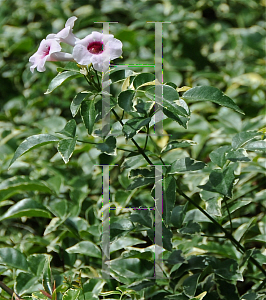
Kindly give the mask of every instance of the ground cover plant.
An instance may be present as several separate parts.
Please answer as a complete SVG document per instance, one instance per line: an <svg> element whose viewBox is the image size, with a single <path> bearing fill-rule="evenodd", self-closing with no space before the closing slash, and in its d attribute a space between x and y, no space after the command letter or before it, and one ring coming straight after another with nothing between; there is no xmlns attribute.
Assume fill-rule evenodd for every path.
<svg viewBox="0 0 266 300"><path fill-rule="evenodd" d="M252 1L169 1L114 1L78 1L25 1L1 1L1 47L0 66L1 70L0 213L0 273L1 299L134 299L229 299L266 299L265 153L265 22L263 16L264 2ZM155 37L155 25L146 21L171 22L163 25L163 73L163 85L155 79L154 69ZM109 26L111 35L102 34L103 22L119 22ZM158 97L158 87L163 98L162 103ZM111 101L106 107L104 100Z"/></svg>

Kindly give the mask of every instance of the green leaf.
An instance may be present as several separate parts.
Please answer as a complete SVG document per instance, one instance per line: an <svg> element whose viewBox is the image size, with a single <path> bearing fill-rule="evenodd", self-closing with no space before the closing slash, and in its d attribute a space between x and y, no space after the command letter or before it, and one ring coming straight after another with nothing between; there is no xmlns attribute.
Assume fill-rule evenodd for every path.
<svg viewBox="0 0 266 300"><path fill-rule="evenodd" d="M92 257L100 258L102 257L101 250L93 243L89 241L82 241L69 248L66 249L66 252L71 253L77 253L85 255Z"/></svg>
<svg viewBox="0 0 266 300"><path fill-rule="evenodd" d="M80 232L83 231L87 231L89 227L88 223L84 218L76 217L69 217L64 221L64 225L68 228L68 230L74 234L76 238L80 238L79 235Z"/></svg>
<svg viewBox="0 0 266 300"><path fill-rule="evenodd" d="M164 85L163 86L163 99L160 95L159 99L155 94L155 89L154 87L146 91L145 94L148 98L154 101L154 99L157 103L163 110L164 115L165 115L175 121L185 128L187 128L188 117L190 113L188 108L184 100L180 100L178 106L176 102L179 98L179 96L176 90L170 86Z"/></svg>
<svg viewBox="0 0 266 300"><path fill-rule="evenodd" d="M182 96L183 99L194 102L203 101L210 101L217 104L230 108L242 114L244 114L244 112L235 104L233 100L224 94L223 92L216 88L211 86L198 86L193 88L192 88L185 92Z"/></svg>
<svg viewBox="0 0 266 300"><path fill-rule="evenodd" d="M204 255L198 256L196 256L192 255L192 256L180 266L181 265L177 264L177 268L176 270L175 265L172 269L171 274L175 277L180 277L185 273L188 271L195 270L202 270L206 268L209 264L209 261L207 256L202 256Z"/></svg>
<svg viewBox="0 0 266 300"><path fill-rule="evenodd" d="M131 154L127 157L126 157L121 166L121 168L125 168L129 169L136 168L142 166L146 164L146 161L143 157L143 156L137 153L135 155ZM146 151L145 153L147 154Z"/></svg>
<svg viewBox="0 0 266 300"><path fill-rule="evenodd" d="M138 112L147 116L149 115L152 108L155 102L144 99L137 97L136 101L136 105L135 103L134 107L136 110Z"/></svg>
<svg viewBox="0 0 266 300"><path fill-rule="evenodd" d="M63 294L63 298L61 299L66 300L74 300L78 299L80 292L80 290L78 289L69 289Z"/></svg>
<svg viewBox="0 0 266 300"><path fill-rule="evenodd" d="M172 213L171 218L171 222L175 227L179 229L182 225L186 214L188 203L184 204L186 205L181 205L174 207Z"/></svg>
<svg viewBox="0 0 266 300"><path fill-rule="evenodd" d="M166 250L171 251L172 251L172 242L171 240L173 236L171 229L165 227L164 223L162 223L162 234L163 240L162 238L163 244L163 246ZM154 242L154 229L149 229L148 231L147 229L147 234L151 241Z"/></svg>
<svg viewBox="0 0 266 300"><path fill-rule="evenodd" d="M61 73L60 73L54 78L53 79L49 85L47 90L45 93L45 94L49 94L50 93L59 86L61 85L68 80L83 76L80 72L74 71L65 71Z"/></svg>
<svg viewBox="0 0 266 300"><path fill-rule="evenodd" d="M116 138L112 136L109 136L105 141L104 143L100 143L96 145L96 148L102 152L107 154L110 155L116 155Z"/></svg>
<svg viewBox="0 0 266 300"><path fill-rule="evenodd" d="M174 120L178 122L179 122L179 124L183 126L183 122L181 118L178 116L185 117L189 116L189 111L184 108L183 106L188 107L181 102L179 106L175 101L179 100L179 95L177 91L173 88L170 86L163 85L162 87L163 97L159 97L155 95L155 89L154 87L146 91L145 94L149 99L154 100L157 104L163 108L163 113ZM183 104L182 106L180 105Z"/></svg>
<svg viewBox="0 0 266 300"><path fill-rule="evenodd" d="M148 167L146 168L142 168L134 169L130 170L129 174L129 178L130 178L141 177L139 176L144 177L155 178L155 172L154 167Z"/></svg>
<svg viewBox="0 0 266 300"><path fill-rule="evenodd" d="M103 98L95 103L95 111L96 117L95 122L97 122L102 119L102 115L103 111L102 111L104 108L104 116L105 116L117 105L117 101L116 97L110 96L110 98ZM102 135L102 132L98 129L95 133L97 132L98 135ZM104 103L104 107L103 105Z"/></svg>
<svg viewBox="0 0 266 300"><path fill-rule="evenodd" d="M137 117L132 119L131 119L127 121L124 125L122 130L126 137L126 139L132 138L142 127L148 125L151 119L152 118L145 118Z"/></svg>
<svg viewBox="0 0 266 300"><path fill-rule="evenodd" d="M23 299L25 298L25 300L31 300L33 299L40 300L47 300L47 296L46 296L40 291L38 292L33 292L31 297L30 295L29 297L31 298L28 299L28 296L27 296L24 296Z"/></svg>
<svg viewBox="0 0 266 300"><path fill-rule="evenodd" d="M111 220L110 229L110 238L112 241L115 237L123 235L125 233L130 231L134 229L134 226L132 222L128 219L120 219L116 222L112 222Z"/></svg>
<svg viewBox="0 0 266 300"><path fill-rule="evenodd" d="M253 217L246 223L244 223L239 226L234 233L234 237L237 241L241 242L242 239L247 232L249 228L257 222L257 217Z"/></svg>
<svg viewBox="0 0 266 300"><path fill-rule="evenodd" d="M49 207L53 214L61 219L65 219L63 218L66 217L68 210L68 201L65 199L55 199L49 203Z"/></svg>
<svg viewBox="0 0 266 300"><path fill-rule="evenodd" d="M217 276L215 280L217 285L217 289L219 296L223 299L238 300L240 299L239 296L236 285L226 281L218 278Z"/></svg>
<svg viewBox="0 0 266 300"><path fill-rule="evenodd" d="M5 248L0 248L0 262L1 264L5 264L8 268L14 268L27 271L28 269L28 263L25 256L22 253L15 249L14 248L4 247Z"/></svg>
<svg viewBox="0 0 266 300"><path fill-rule="evenodd" d="M201 275L201 273L196 273L198 274L192 274L194 275L190 276L184 280L183 286L184 294L188 296L189 297L193 297L195 294L197 287L199 278Z"/></svg>
<svg viewBox="0 0 266 300"><path fill-rule="evenodd" d="M200 232L201 231L201 227L200 224L190 220L180 231L182 234L187 234L192 235Z"/></svg>
<svg viewBox="0 0 266 300"><path fill-rule="evenodd" d="M250 159L249 159L245 150L245 149L240 148L236 150L231 150L227 153L226 158L228 160L233 161L231 162L244 161L250 161Z"/></svg>
<svg viewBox="0 0 266 300"><path fill-rule="evenodd" d="M217 193L216 195L212 192L206 191L204 190L200 192L200 193L202 200L205 201L206 209L207 212L212 216L222 216L221 209L221 202L222 198L220 194Z"/></svg>
<svg viewBox="0 0 266 300"><path fill-rule="evenodd" d="M64 222L64 218L63 220L57 217L56 217L52 219L48 225L47 225L43 235L44 235L44 236L49 234L54 231L58 229L57 228Z"/></svg>
<svg viewBox="0 0 266 300"><path fill-rule="evenodd" d="M211 171L209 178L209 181L204 185L199 185L198 187L208 191L215 192L219 193L230 198L232 197L232 193L234 178L235 180L234 172L236 165L232 164L222 170L214 169L216 170Z"/></svg>
<svg viewBox="0 0 266 300"><path fill-rule="evenodd" d="M239 270L239 267L237 261L232 259L218 260L216 258L212 258L213 262L212 264L211 264L214 270L214 273L219 276L219 277L215 276L218 278L220 277L222 278L226 280L234 281L236 280L243 281L243 279L242 275Z"/></svg>
<svg viewBox="0 0 266 300"><path fill-rule="evenodd" d="M130 215L130 218L132 222L137 222L142 225L147 227L152 228L153 224L150 214L149 210L140 210L136 212L135 212Z"/></svg>
<svg viewBox="0 0 266 300"><path fill-rule="evenodd" d="M134 72L133 71L128 69L118 70L115 69L115 70L110 73L109 76L109 80L110 78L112 82L117 82L123 80L128 77L134 74Z"/></svg>
<svg viewBox="0 0 266 300"><path fill-rule="evenodd" d="M88 131L89 135L90 134L92 133L96 117L95 105L93 100L89 100L87 101L83 101L81 104L81 114L83 122Z"/></svg>
<svg viewBox="0 0 266 300"><path fill-rule="evenodd" d="M207 293L206 291L197 296L192 298L191 300L202 300L205 296Z"/></svg>
<svg viewBox="0 0 266 300"><path fill-rule="evenodd" d="M70 158L72 155L74 151L77 139L77 137L73 138L68 138L60 140L58 144L58 151L63 159L65 163L68 163Z"/></svg>
<svg viewBox="0 0 266 300"><path fill-rule="evenodd" d="M38 277L35 276L29 273L20 272L17 277L16 280L14 288L15 288L15 292L21 296L22 295L25 293L28 293L36 288L36 284L38 281Z"/></svg>
<svg viewBox="0 0 266 300"><path fill-rule="evenodd" d="M27 257L28 264L30 269L33 274L37 275L38 278L41 274L42 275L44 268L44 266L47 260L51 260L52 258L50 255L46 254L32 254Z"/></svg>
<svg viewBox="0 0 266 300"><path fill-rule="evenodd" d="M122 91L118 96L118 103L121 108L127 112L131 112L134 111L133 104L133 100L135 95L135 91L131 90L124 90L126 91Z"/></svg>
<svg viewBox="0 0 266 300"><path fill-rule="evenodd" d="M129 237L120 237L112 242L110 246L110 253L114 252L118 250L123 249L126 247L132 246L138 244L143 244L147 242L142 240L141 240L137 238Z"/></svg>
<svg viewBox="0 0 266 300"><path fill-rule="evenodd" d="M182 255L182 251L180 250L174 250L170 255L166 261L168 263L173 265L183 263L185 262L185 258Z"/></svg>
<svg viewBox="0 0 266 300"><path fill-rule="evenodd" d="M132 258L124 259L119 258L111 260L110 264L111 268L111 276L113 271L118 276L120 276L119 279L124 281L122 282L132 283L132 279L136 279L140 280L141 278L152 277L154 274L154 264L151 262L145 261L138 258Z"/></svg>
<svg viewBox="0 0 266 300"><path fill-rule="evenodd" d="M161 153L164 153L169 151L173 149L180 148L184 148L189 147L197 144L195 143L197 142L185 140L183 141L172 141L167 144L162 150Z"/></svg>
<svg viewBox="0 0 266 300"><path fill-rule="evenodd" d="M49 134L41 134L37 135L34 135L29 137L20 144L20 145L15 152L15 153L10 163L9 167L15 162L17 158L21 156L30 150L31 150L36 148L59 140L59 138Z"/></svg>
<svg viewBox="0 0 266 300"><path fill-rule="evenodd" d="M61 175L54 175L56 176L52 176L47 180L46 181L47 185L58 195L60 194L60 190L62 183L62 182L63 179Z"/></svg>
<svg viewBox="0 0 266 300"><path fill-rule="evenodd" d="M165 299L172 300L189 300L189 297L185 296L182 292L182 294L178 293L180 294L169 295L165 297ZM195 299L194 297L193 299Z"/></svg>
<svg viewBox="0 0 266 300"><path fill-rule="evenodd" d="M132 190L137 188L143 186L151 184L154 184L155 180L155 178L138 177L136 178L135 178L131 184L127 187L127 190Z"/></svg>
<svg viewBox="0 0 266 300"><path fill-rule="evenodd" d="M27 217L36 217L51 218L51 215L49 211L40 203L32 199L23 199L12 206L8 209L6 213L5 213L0 217L0 221L2 221L6 219L14 218Z"/></svg>
<svg viewBox="0 0 266 300"><path fill-rule="evenodd" d="M176 174L189 171L194 171L202 169L205 167L205 163L201 161L197 161L188 157L183 158L179 159L172 163L172 165L168 168L167 173L168 174Z"/></svg>
<svg viewBox="0 0 266 300"><path fill-rule="evenodd" d="M45 291L51 295L52 295L53 291L53 278L51 269L50 265L51 257L47 257L45 263L44 262L44 267L42 277L42 284L44 288Z"/></svg>
<svg viewBox="0 0 266 300"><path fill-rule="evenodd" d="M85 99L92 93L89 93L85 91L81 92L76 95L71 103L70 108L71 112L73 117L75 117L79 110L84 99Z"/></svg>
<svg viewBox="0 0 266 300"><path fill-rule="evenodd" d="M57 72L62 72L67 70L68 71L73 71L80 72L80 66L79 68L76 62L69 61L64 67L64 68L59 67L57 68Z"/></svg>
<svg viewBox="0 0 266 300"><path fill-rule="evenodd" d="M170 228L166 228L163 222L162 225L162 232L163 242L163 246L166 250L171 251L172 251L172 240L171 242L173 235L172 230ZM153 240L154 242L154 239Z"/></svg>
<svg viewBox="0 0 266 300"><path fill-rule="evenodd" d="M155 75L151 73L142 73L138 75L134 78L133 85L135 89L137 89L142 85L148 82L151 82L155 80Z"/></svg>
<svg viewBox="0 0 266 300"><path fill-rule="evenodd" d="M141 291L141 290L154 285L155 284L151 281L143 280L145 281L142 281L138 283L133 283L133 284L128 286L128 288L132 289L136 291Z"/></svg>
<svg viewBox="0 0 266 300"><path fill-rule="evenodd" d="M217 165L222 168L226 162L226 153L229 151L230 147L231 146L222 146L212 151L209 156L212 162L216 164Z"/></svg>
<svg viewBox="0 0 266 300"><path fill-rule="evenodd" d="M38 180L33 180L26 176L15 176L13 177L5 180L1 182L0 187L0 197L1 201L5 200L13 195L20 193L22 191L38 191L51 194L51 192L50 188L45 184L45 182Z"/></svg>
<svg viewBox="0 0 266 300"><path fill-rule="evenodd" d="M76 134L76 123L74 119L73 119L69 121L68 121L64 128L64 129L59 132L58 133L62 134L68 137L74 138Z"/></svg>
<svg viewBox="0 0 266 300"><path fill-rule="evenodd" d="M253 151L264 151L265 153L266 149L266 140L263 140L259 141L252 141L247 143L244 147L246 150Z"/></svg>
<svg viewBox="0 0 266 300"><path fill-rule="evenodd" d="M246 293L241 297L241 300L259 300L259 299L263 300L264 299L258 298L257 292L256 294L254 291L250 291Z"/></svg>
<svg viewBox="0 0 266 300"><path fill-rule="evenodd" d="M233 149L237 149L244 145L246 143L251 140L257 136L261 136L261 133L256 131L245 131L243 132L238 133L232 138L232 142L231 144L233 148Z"/></svg>
<svg viewBox="0 0 266 300"><path fill-rule="evenodd" d="M163 179L163 219L166 225L170 224L172 212L175 203L176 197L176 181L174 177L172 176L168 176Z"/></svg>

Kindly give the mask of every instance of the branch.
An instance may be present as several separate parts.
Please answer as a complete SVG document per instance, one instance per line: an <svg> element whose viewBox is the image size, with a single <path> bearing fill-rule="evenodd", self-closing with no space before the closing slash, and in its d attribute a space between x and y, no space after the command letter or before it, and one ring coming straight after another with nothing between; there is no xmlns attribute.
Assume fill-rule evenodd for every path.
<svg viewBox="0 0 266 300"><path fill-rule="evenodd" d="M8 287L1 281L0 282L0 287L11 296L13 297L14 296L16 300L24 300L18 296L13 290Z"/></svg>

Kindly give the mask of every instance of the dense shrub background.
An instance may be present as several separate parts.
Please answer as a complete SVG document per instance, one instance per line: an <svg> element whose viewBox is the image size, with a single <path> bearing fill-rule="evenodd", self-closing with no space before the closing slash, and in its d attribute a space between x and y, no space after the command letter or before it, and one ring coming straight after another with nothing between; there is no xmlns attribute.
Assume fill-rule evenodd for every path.
<svg viewBox="0 0 266 300"><path fill-rule="evenodd" d="M143 279L151 275L153 256L148 249L153 243L147 236L144 224L130 222L130 212L117 209L111 211L111 240L127 237L130 242L126 245L146 249L144 253L139 252L128 263L117 260L112 273L116 280L89 279L93 277L100 277L101 259L92 245L90 251L95 254L70 253L65 250L82 241L88 241L99 246L101 239L101 208L102 178L101 169L93 166L101 164L122 164L128 154L119 150L115 156L104 155L92 145L79 143L69 163L65 165L55 146L47 145L27 153L8 170L9 164L17 148L24 139L32 135L60 131L71 117L69 106L76 93L86 88L86 82L78 78L59 88L53 94L43 95L49 83L56 73L56 68L65 64L48 62L46 72L30 74L28 59L36 50L41 40L48 34L58 32L70 16L78 16L74 30L81 39L95 29L100 31L102 25L93 22L114 21L119 23L110 25L110 32L123 42L123 58L115 61L120 64L152 64L154 60L154 25L146 21L167 21L163 28L163 46L164 82L172 81L179 87L186 86L209 85L219 88L227 95L244 111L245 116L209 102L191 103L190 108L193 113L187 130L172 122L166 122L163 127L173 140L182 139L192 140L197 144L188 148L175 149L166 159L170 164L174 158L189 156L208 164L207 168L200 172L180 175L180 188L218 220L230 232L230 223L225 203L221 203L218 194L214 194L214 202L205 201L207 196L197 187L206 179L210 169L215 167L208 155L219 146L230 145L234 136L241 131L257 131L265 127L265 1L245 0L224 1L220 0L148 1L88 1L0 0L0 178L0 249L17 249L32 263L31 273L22 268L20 255L16 264L4 260L4 254L0 250L0 268L1 280L20 295L28 295L42 288L42 272L49 268L49 260L57 286L75 288L74 281L82 281L87 299L104 299L100 292L117 291L109 294L112 299L188 299L189 293L183 284L188 276L192 277L196 285L193 297L207 291L204 300L222 299L265 299L265 289L261 288L255 296L251 291L257 289L265 278L260 270L248 261L249 255L253 255L264 269L266 265L266 244L265 157L265 150L248 152L249 161L239 163L236 171L238 182L234 189L233 197L228 203L231 214L233 235L249 251L243 257L227 239L219 238L220 232L189 203L184 223L177 231L176 226L171 226L174 236L167 239L169 245L166 258L176 249L182 250L182 254L186 260L193 258L187 270L172 272L173 279L150 285ZM154 202L150 192L152 186L126 191L131 181L128 177L128 168L121 170L113 168L111 172L111 199L113 206L132 207L152 207ZM16 215L9 209L24 198L35 202L35 213L24 211ZM111 255L112 260L133 255L128 248L118 247ZM168 141L164 138L156 138L156 145L150 145L149 151L159 151ZM233 270L229 268L232 261L227 260L229 272L223 269L223 259L236 260ZM78 130L79 135L89 139L80 119ZM154 68L137 66L134 71L152 72ZM177 195L175 206L186 205L185 199ZM206 256L210 261L210 267L202 266L201 258ZM195 226L189 235L185 229L191 220ZM222 273L228 283L220 282L216 275ZM220 283L228 292L227 296L218 288ZM32 265L38 261L43 270L38 270ZM135 282L140 282L139 288L128 288ZM1 299L9 297L1 290ZM136 275L134 279L128 278L132 271ZM69 277L68 282L63 284L64 276ZM119 296L125 290L129 291L127 295ZM167 265L167 274L173 265ZM249 298L240 297L249 292Z"/></svg>

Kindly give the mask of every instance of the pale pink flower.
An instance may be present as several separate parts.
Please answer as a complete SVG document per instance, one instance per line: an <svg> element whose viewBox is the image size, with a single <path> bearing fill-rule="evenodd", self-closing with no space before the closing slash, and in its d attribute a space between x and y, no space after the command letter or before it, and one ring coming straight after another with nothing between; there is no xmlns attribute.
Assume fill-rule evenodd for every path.
<svg viewBox="0 0 266 300"><path fill-rule="evenodd" d="M31 72L33 73L35 68L37 68L37 71L42 72L46 70L44 65L46 61L72 61L73 59L72 55L68 53L60 52L61 51L61 47L58 41L54 39L51 39L47 38L49 39L44 39L42 40L38 49L36 53L29 58L29 62L32 64L30 67Z"/></svg>
<svg viewBox="0 0 266 300"><path fill-rule="evenodd" d="M114 38L114 36L110 34L104 34L94 31L91 34L80 40L77 40L73 49L73 56L76 62L81 65L87 65L91 63L96 71L104 71L108 70L110 61L121 56L122 52L122 42L119 40Z"/></svg>
<svg viewBox="0 0 266 300"><path fill-rule="evenodd" d="M49 34L47 37L47 39L56 39L60 42L63 42L73 46L75 45L75 42L79 40L73 33L74 22L77 20L77 17L73 16L68 19L65 24L65 28L64 28L56 34Z"/></svg>

